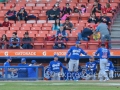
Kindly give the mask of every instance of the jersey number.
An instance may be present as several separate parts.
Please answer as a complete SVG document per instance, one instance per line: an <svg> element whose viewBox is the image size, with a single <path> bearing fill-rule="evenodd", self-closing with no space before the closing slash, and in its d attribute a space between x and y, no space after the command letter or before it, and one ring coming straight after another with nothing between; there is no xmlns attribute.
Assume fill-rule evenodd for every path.
<svg viewBox="0 0 120 90"><path fill-rule="evenodd" d="M106 59L107 57L107 52L103 52L102 58Z"/></svg>

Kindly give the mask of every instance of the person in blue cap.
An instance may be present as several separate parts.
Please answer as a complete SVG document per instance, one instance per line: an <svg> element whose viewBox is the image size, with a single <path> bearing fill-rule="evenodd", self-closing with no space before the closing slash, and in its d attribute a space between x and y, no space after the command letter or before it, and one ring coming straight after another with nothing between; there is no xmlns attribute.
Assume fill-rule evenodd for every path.
<svg viewBox="0 0 120 90"><path fill-rule="evenodd" d="M49 63L50 70L51 76L51 80L60 80L61 76L61 72L60 74L61 70L61 66L62 68L66 68L59 60L58 62L58 57L59 59L58 55L55 54L54 56L54 60Z"/></svg>
<svg viewBox="0 0 120 90"><path fill-rule="evenodd" d="M28 77L31 78L37 78L36 75L36 67L31 67L29 68L28 69ZM37 64L36 60L32 60L30 65L28 66L41 66L42 64L37 65Z"/></svg>
<svg viewBox="0 0 120 90"><path fill-rule="evenodd" d="M68 70L68 74L71 74L71 76L73 72L77 73L78 71L79 63L80 55L82 54L87 55L87 54L84 50L80 48L80 42L78 41L76 41L76 45L71 47L70 48L67 53L65 57L65 61L67 61L67 58L70 57L69 63L68 66L69 67ZM79 81L77 80L75 79L75 81Z"/></svg>
<svg viewBox="0 0 120 90"><path fill-rule="evenodd" d="M18 78L27 78L28 76L28 69L24 66L28 66L30 65L26 64L26 58L22 58L21 61L21 63L17 65L21 67L19 68L18 69Z"/></svg>
<svg viewBox="0 0 120 90"><path fill-rule="evenodd" d="M16 70L14 69L9 68L5 68L4 71L4 78L5 76L5 72L7 72L7 78L11 78L11 76L12 72L16 72ZM6 67L10 66L10 61L11 63L12 59L9 55L7 58L7 60L4 64L4 67Z"/></svg>

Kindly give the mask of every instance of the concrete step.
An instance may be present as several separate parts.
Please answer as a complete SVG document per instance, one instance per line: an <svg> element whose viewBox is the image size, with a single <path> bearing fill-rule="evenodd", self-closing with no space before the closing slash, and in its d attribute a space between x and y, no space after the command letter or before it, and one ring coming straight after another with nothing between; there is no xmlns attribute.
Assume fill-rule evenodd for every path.
<svg viewBox="0 0 120 90"><path fill-rule="evenodd" d="M112 28L120 28L120 24L114 24L113 23Z"/></svg>
<svg viewBox="0 0 120 90"><path fill-rule="evenodd" d="M120 49L120 43L118 44L112 44L112 49Z"/></svg>
<svg viewBox="0 0 120 90"><path fill-rule="evenodd" d="M113 37L112 36L111 41L119 41L120 39L120 38Z"/></svg>
<svg viewBox="0 0 120 90"><path fill-rule="evenodd" d="M118 31L119 33L120 29L120 28L111 28L111 31Z"/></svg>
<svg viewBox="0 0 120 90"><path fill-rule="evenodd" d="M111 38L119 38L120 40L120 35L117 35L111 34Z"/></svg>

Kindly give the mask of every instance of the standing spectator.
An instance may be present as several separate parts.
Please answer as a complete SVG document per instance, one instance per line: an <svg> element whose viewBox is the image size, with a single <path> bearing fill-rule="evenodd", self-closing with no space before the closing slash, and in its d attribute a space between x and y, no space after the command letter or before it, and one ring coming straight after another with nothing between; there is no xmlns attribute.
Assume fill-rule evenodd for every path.
<svg viewBox="0 0 120 90"><path fill-rule="evenodd" d="M73 28L73 24L69 21L69 19L68 17L65 21L65 23L63 23L63 26L65 30L70 30L70 32Z"/></svg>
<svg viewBox="0 0 120 90"><path fill-rule="evenodd" d="M59 27L63 25L60 23L60 19L56 19L55 22L55 24L53 24L52 29L53 30L55 30L57 31L61 28Z"/></svg>
<svg viewBox="0 0 120 90"><path fill-rule="evenodd" d="M106 20L104 18L103 20L97 27L96 31L99 32L100 32L101 40L103 43L107 40L107 41L111 41L110 33L108 27L106 23ZM107 48L111 49L111 42L109 42L109 47Z"/></svg>
<svg viewBox="0 0 120 90"><path fill-rule="evenodd" d="M22 48L25 49L32 49L34 47L30 44L32 41L33 40L29 37L29 33L27 31L24 35L24 38L22 39L23 43Z"/></svg>
<svg viewBox="0 0 120 90"><path fill-rule="evenodd" d="M28 15L25 9L23 8L25 7L22 7L17 14L18 20L20 21L21 20L25 20L26 22Z"/></svg>
<svg viewBox="0 0 120 90"><path fill-rule="evenodd" d="M96 41L100 40L100 33L95 31L93 34L93 39Z"/></svg>
<svg viewBox="0 0 120 90"><path fill-rule="evenodd" d="M97 24L98 22L98 17L97 19L96 14L92 14L88 20L88 23L93 23Z"/></svg>
<svg viewBox="0 0 120 90"><path fill-rule="evenodd" d="M10 6L10 10L6 13L6 17L10 20L12 20L16 21L17 13L14 9L14 7L12 6Z"/></svg>
<svg viewBox="0 0 120 90"><path fill-rule="evenodd" d="M78 33L78 40L81 41L79 40L89 41L90 37L93 33L92 27L89 25L88 27L83 29L82 33Z"/></svg>
<svg viewBox="0 0 120 90"><path fill-rule="evenodd" d="M70 7L69 3L66 3L66 7L63 7L62 12L61 10L62 16L62 17L67 13L70 15L72 13L72 9Z"/></svg>
<svg viewBox="0 0 120 90"><path fill-rule="evenodd" d="M28 69L25 67L30 65L26 64L26 58L22 58L21 61L22 62L17 65L21 68L18 68L18 78L27 78L28 76Z"/></svg>
<svg viewBox="0 0 120 90"><path fill-rule="evenodd" d="M4 47L8 48L8 45L4 43L7 42L8 42L7 36L4 34L3 33L1 40L2 43L0 43L2 45L0 45L2 49L4 49L6 48ZM7 46L5 46L5 45L6 45Z"/></svg>
<svg viewBox="0 0 120 90"><path fill-rule="evenodd" d="M106 14L108 13L104 13L100 16L100 20L98 21L102 22L105 18L107 20L106 23L107 25L111 24L110 16L109 18Z"/></svg>
<svg viewBox="0 0 120 90"><path fill-rule="evenodd" d="M55 49L65 49L65 44L64 44L66 40L65 39L62 35L63 34L60 34L56 37L55 44L53 47Z"/></svg>
<svg viewBox="0 0 120 90"><path fill-rule="evenodd" d="M67 34L63 27L62 25L58 31L57 30L56 37L60 34L64 37L62 38L65 38L66 42L68 39L67 38Z"/></svg>
<svg viewBox="0 0 120 90"><path fill-rule="evenodd" d="M15 32L13 32L13 35L10 39L10 43L9 47L12 49L19 49L20 47L20 43L19 45L20 40L17 36L17 33Z"/></svg>
<svg viewBox="0 0 120 90"><path fill-rule="evenodd" d="M55 20L60 17L60 12L56 6L53 6L53 9L48 10L46 13L47 17L48 15L48 20Z"/></svg>
<svg viewBox="0 0 120 90"><path fill-rule="evenodd" d="M101 10L101 4L99 2L95 1L92 9L92 14L96 14L94 13L99 12L100 14Z"/></svg>
<svg viewBox="0 0 120 90"><path fill-rule="evenodd" d="M5 18L5 20L2 25L2 27L10 27L11 25L11 24L8 19L9 18Z"/></svg>

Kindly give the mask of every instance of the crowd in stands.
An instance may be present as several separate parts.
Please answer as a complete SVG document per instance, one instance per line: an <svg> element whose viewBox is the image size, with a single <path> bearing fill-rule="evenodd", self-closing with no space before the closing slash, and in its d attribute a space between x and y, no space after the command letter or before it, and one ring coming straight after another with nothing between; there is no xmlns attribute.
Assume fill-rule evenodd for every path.
<svg viewBox="0 0 120 90"><path fill-rule="evenodd" d="M68 36L68 32L71 33L75 30L77 30L80 28L76 28L74 24L71 22L71 18L70 17L72 13L78 13L79 15L80 16L85 13L87 13L87 9L85 4L84 6L83 3L80 8L76 7L71 8L70 4L68 3L66 3L64 7L61 7L59 2L58 2L56 3L55 3L52 9L46 11L47 20L50 21L50 20L54 20L55 22L52 27L51 29L56 32L57 33L49 38L53 38L51 39L50 40L47 36L46 39L48 41L55 41L55 43L53 47L55 49L65 49L66 47L65 42L68 42L69 40ZM110 32L111 19L108 15L107 17L107 13L111 13L114 15L117 11L111 7L109 2L107 2L105 6L100 4L99 1L100 0L95 0L95 1L91 10L90 15L88 19L88 22L89 24L85 26L81 32L78 32L78 38L75 40L82 41L88 41L92 40L99 41L103 41L103 42L107 40L107 41L111 41ZM25 32L24 36L25 37L20 40L19 36L18 38L16 32L13 32L13 36L9 40L5 34L2 35L1 42L2 42L0 46L3 50L6 46L7 48L16 49L31 49L34 47L29 43L35 40L29 37L29 32ZM32 18L33 19L38 19L35 15L31 14L31 15L28 14L24 7L21 7L19 11L15 11L15 7L14 6L10 6L10 10L7 11L5 15L5 19L3 23L0 24L1 27L11 27L13 23L10 23L9 20L19 21L23 20L26 21ZM99 17L97 17L96 13L100 13L101 16ZM30 42L28 43L22 43L22 45L21 46L20 41L25 42ZM10 42L5 46L4 42ZM111 48L111 44L109 42L109 47L107 48ZM61 21L66 21L63 23L61 23ZM19 42L17 43L10 43L12 42ZM81 20L81 18L78 19Z"/></svg>

